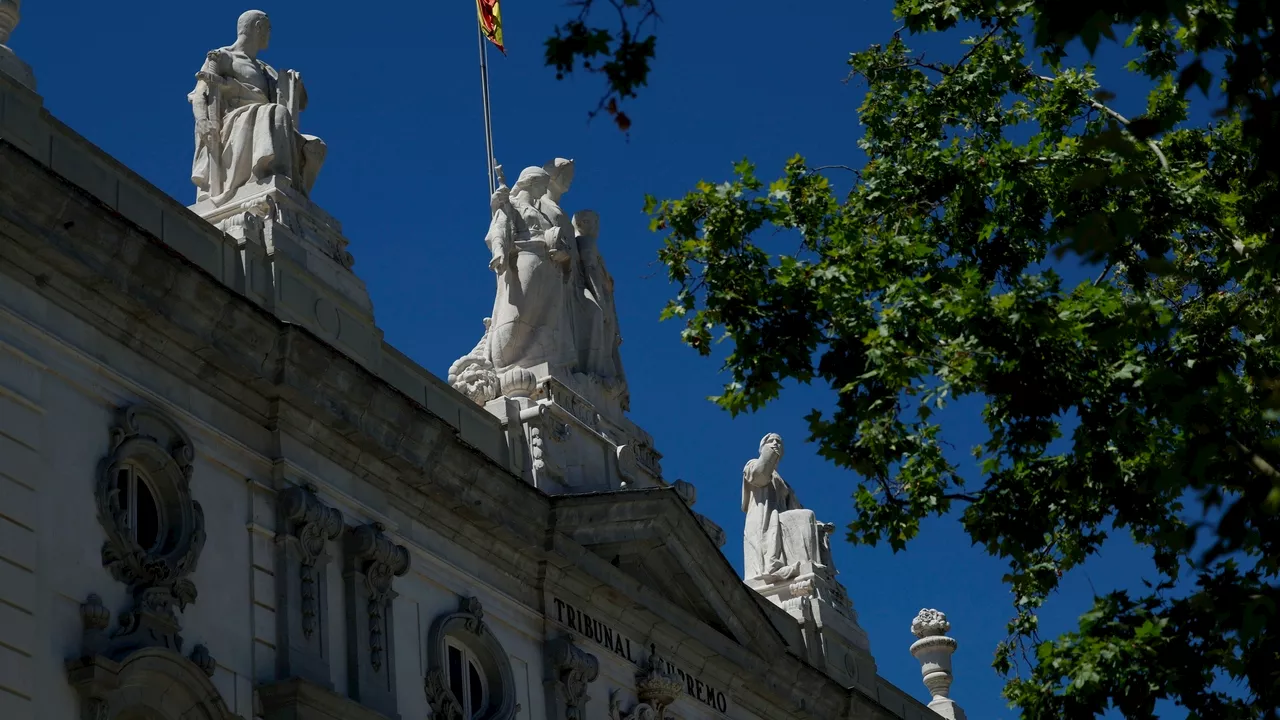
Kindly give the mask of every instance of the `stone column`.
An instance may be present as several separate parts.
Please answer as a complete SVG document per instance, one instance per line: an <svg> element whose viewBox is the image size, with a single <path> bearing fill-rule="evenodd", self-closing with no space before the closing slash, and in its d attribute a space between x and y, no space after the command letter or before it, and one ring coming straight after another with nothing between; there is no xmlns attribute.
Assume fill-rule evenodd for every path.
<svg viewBox="0 0 1280 720"><path fill-rule="evenodd" d="M10 35L20 21L20 8L21 0L0 0L0 71L8 75L32 91L36 92L36 83L34 75L30 67L17 56L6 44Z"/></svg>
<svg viewBox="0 0 1280 720"><path fill-rule="evenodd" d="M967 720L963 710L949 697L950 687L953 679L951 658L958 645L956 640L945 635L951 627L944 613L931 609L922 609L912 622L911 631L919 639L911 645L910 652L921 663L923 681L933 697L927 705L938 714L949 720Z"/></svg>
<svg viewBox="0 0 1280 720"><path fill-rule="evenodd" d="M351 698L393 720L398 717L395 678L394 626L391 603L397 595L392 589L392 580L407 573L410 560L407 548L394 543L383 534L384 527L378 522L350 529L346 535L346 569L344 573L347 619L348 693Z"/></svg>

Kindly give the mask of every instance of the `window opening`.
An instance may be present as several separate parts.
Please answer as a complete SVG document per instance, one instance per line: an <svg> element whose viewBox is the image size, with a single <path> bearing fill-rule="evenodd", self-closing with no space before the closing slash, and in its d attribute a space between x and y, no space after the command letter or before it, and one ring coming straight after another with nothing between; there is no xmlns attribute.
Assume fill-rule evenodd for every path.
<svg viewBox="0 0 1280 720"><path fill-rule="evenodd" d="M162 513L150 481L135 467L131 465L118 469L116 479L116 487L121 508L125 515L130 538L148 553L156 551L163 537L163 522Z"/></svg>
<svg viewBox="0 0 1280 720"><path fill-rule="evenodd" d="M488 707L488 695L482 667L478 657L468 647L450 640L447 645L449 682L450 690L463 709L463 717L469 720L478 720Z"/></svg>

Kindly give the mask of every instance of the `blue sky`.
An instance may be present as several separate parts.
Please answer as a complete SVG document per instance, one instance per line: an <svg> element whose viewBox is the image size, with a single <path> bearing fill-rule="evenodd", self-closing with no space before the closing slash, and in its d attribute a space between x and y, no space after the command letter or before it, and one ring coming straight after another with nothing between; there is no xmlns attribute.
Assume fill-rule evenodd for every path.
<svg viewBox="0 0 1280 720"><path fill-rule="evenodd" d="M781 470L804 502L828 522L849 523L854 478L815 456L802 416L829 399L819 388L792 388L764 412L732 419L704 399L723 384L716 361L702 358L679 344L679 325L656 321L672 291L655 257L661 238L648 231L642 196L678 197L700 180L725 180L734 161L747 155L768 179L797 151L818 164L861 164L857 113L862 87L845 82L847 53L888 39L896 27L888 0L780 3L757 0L658 0L664 18L650 86L624 108L635 122L628 138L604 118L587 122L603 86L593 76L558 81L542 63L542 40L571 13L561 2L504 0L508 58L490 53L496 155L512 179L521 168L561 156L576 159L576 179L563 204L571 211L591 208L601 213L601 248L615 281L634 419L654 435L668 479L686 478L700 490L697 508L729 530L728 558L741 568L740 471L765 432L781 432L788 444ZM488 215L474 9L471 0L366 5L326 0L270 0L257 6L271 14L274 31L266 62L302 71L311 101L300 128L325 140L330 150L312 198L344 224L358 273L367 283L386 339L441 377L453 360L473 347L492 302L494 282L483 241ZM29 0L10 44L35 70L46 106L53 114L184 204L195 200L189 179L193 120L186 97L207 50L233 42L235 21L248 2ZM947 611L960 644L953 695L973 718L1010 718L989 660L1012 610L1001 564L971 546L956 521L930 521L904 554L837 543L835 559L871 642L881 675L925 700L918 663L908 654L910 620L925 605ZM1135 586L1148 561L1126 541L1115 541L1101 558L1068 578L1041 618L1046 636L1073 627L1095 592ZM956 423L947 433L961 453L982 440L968 423ZM1120 111L1134 113L1145 93L1120 86ZM953 57L952 42L915 41L933 57Z"/></svg>

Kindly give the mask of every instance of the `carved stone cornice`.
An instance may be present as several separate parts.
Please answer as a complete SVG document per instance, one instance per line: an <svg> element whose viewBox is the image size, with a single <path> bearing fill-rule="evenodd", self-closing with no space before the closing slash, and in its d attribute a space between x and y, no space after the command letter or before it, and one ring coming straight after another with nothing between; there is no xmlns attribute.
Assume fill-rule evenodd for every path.
<svg viewBox="0 0 1280 720"><path fill-rule="evenodd" d="M376 672L381 670L385 650L383 634L384 619L386 607L392 597L392 580L396 577L405 575L409 568L410 560L407 548L396 544L382 533L386 528L379 522L353 528L349 534L348 550L364 580L364 588L368 597L370 663Z"/></svg>

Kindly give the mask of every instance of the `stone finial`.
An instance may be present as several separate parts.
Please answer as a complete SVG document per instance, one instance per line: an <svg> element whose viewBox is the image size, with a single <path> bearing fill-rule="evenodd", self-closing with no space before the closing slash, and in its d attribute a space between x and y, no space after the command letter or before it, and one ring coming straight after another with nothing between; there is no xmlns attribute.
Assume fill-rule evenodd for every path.
<svg viewBox="0 0 1280 720"><path fill-rule="evenodd" d="M933 609L922 609L913 620L910 631L918 638L910 647L910 652L921 664L923 681L932 696L929 707L947 720L967 720L963 710L948 696L953 678L952 667L952 656L958 645L956 640L945 635L951 627L944 613Z"/></svg>
<svg viewBox="0 0 1280 720"><path fill-rule="evenodd" d="M36 88L34 75L30 67L18 57L6 44L10 35L20 21L20 8L21 0L0 0L0 71L8 75L34 92Z"/></svg>
<svg viewBox="0 0 1280 720"><path fill-rule="evenodd" d="M922 639L927 637L944 635L950 630L951 624L947 621L945 613L932 609L921 609L911 624L911 632L918 638Z"/></svg>

